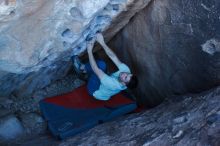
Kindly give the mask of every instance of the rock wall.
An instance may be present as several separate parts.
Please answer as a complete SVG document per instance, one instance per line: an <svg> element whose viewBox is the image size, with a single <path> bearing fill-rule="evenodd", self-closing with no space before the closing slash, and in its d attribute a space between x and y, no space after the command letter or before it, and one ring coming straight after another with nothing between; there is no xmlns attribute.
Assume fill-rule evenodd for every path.
<svg viewBox="0 0 220 146"><path fill-rule="evenodd" d="M163 99L172 95L181 94L191 92L198 92L220 84L220 12L220 0L214 0L153 0L145 9L138 13L120 33L111 41L110 46L115 49L120 58L130 66L135 74L139 77L139 86L136 91L136 95L140 103L144 103L146 105L153 105L158 103Z"/></svg>
<svg viewBox="0 0 220 146"><path fill-rule="evenodd" d="M146 6L151 0L95 0L51 0L47 1L43 0L1 0L0 3L0 81L0 96L7 96L13 94L19 96L29 96L36 90L44 87L54 81L61 78L66 75L70 67L70 55L82 53L86 48L86 44L94 35L98 31L103 31L112 32L105 36L109 39L123 27L135 13Z"/></svg>

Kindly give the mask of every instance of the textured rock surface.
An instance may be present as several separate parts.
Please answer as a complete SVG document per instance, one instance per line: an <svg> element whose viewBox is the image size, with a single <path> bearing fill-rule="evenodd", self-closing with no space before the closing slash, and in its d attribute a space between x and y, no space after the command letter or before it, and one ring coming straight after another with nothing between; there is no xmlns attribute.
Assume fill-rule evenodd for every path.
<svg viewBox="0 0 220 146"><path fill-rule="evenodd" d="M45 146L52 145L56 145L57 141L49 135L47 128L47 122L43 118L40 113L38 102L42 99L48 97L65 93L69 92L85 83L75 77L77 76L69 75L64 78L55 82L49 86L43 89L36 91L33 98L32 97L26 98L19 98L15 97L5 98L0 98L0 145L5 145L3 146L10 145L8 146L15 145L25 145L30 146L30 145L34 146L45 145ZM18 130L18 126L22 126L22 131L20 134ZM11 124L12 132L8 131ZM8 141L12 136L13 140Z"/></svg>
<svg viewBox="0 0 220 146"><path fill-rule="evenodd" d="M5 141L12 140L18 138L18 136L22 136L20 135L24 134L24 129L20 121L13 115L10 115L0 119L0 143L1 141Z"/></svg>
<svg viewBox="0 0 220 146"><path fill-rule="evenodd" d="M220 88L216 88L218 89L213 90L208 93L204 93L199 95L192 95L180 97L172 98L166 101L162 104L155 108L142 113L133 114L118 119L118 120L101 125L94 128L87 132L81 134L73 138L61 143L60 146L81 145L81 146L94 145L112 145L119 146L123 145L138 146L160 146L169 146L173 145L182 146L192 146L199 145L203 146L207 145L214 146L220 146Z"/></svg>
<svg viewBox="0 0 220 146"><path fill-rule="evenodd" d="M123 58L124 62L128 63L133 70L138 75L140 82L139 87L136 94L139 98L139 102L149 105L156 104L166 97L170 97L171 95L202 91L216 85L220 85L220 12L220 0L183 0L179 1L167 0L155 0L143 10L136 15L129 23L110 43L112 48L116 48L116 51L120 58Z"/></svg>
<svg viewBox="0 0 220 146"><path fill-rule="evenodd" d="M35 135L43 133L45 133L47 127L47 123L46 122L39 114L33 113L27 113L29 114L24 114L20 115L21 121L23 124L26 130L26 133L30 134Z"/></svg>
<svg viewBox="0 0 220 146"><path fill-rule="evenodd" d="M83 52L86 48L86 41L89 41L97 31L103 31L108 28L111 30L107 37L110 38L125 25L134 14L148 4L150 0L140 0L136 1L132 0L57 0L50 1L38 0L1 0L0 3L0 59L0 95L8 95L12 93L19 96L24 96L31 95L36 90L44 87L52 82L65 76L70 66L69 60L71 55Z"/></svg>
<svg viewBox="0 0 220 146"><path fill-rule="evenodd" d="M5 108L2 108L1 106L0 111L0 117L3 117L10 114L11 112L11 111Z"/></svg>

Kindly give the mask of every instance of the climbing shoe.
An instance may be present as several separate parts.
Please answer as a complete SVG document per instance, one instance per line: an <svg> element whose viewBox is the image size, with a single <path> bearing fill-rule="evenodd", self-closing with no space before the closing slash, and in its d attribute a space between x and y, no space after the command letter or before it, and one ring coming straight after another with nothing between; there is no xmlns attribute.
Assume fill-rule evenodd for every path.
<svg viewBox="0 0 220 146"><path fill-rule="evenodd" d="M73 64L74 70L78 73L80 74L83 73L83 69L82 71L81 66L82 64L78 56L76 55L75 55L71 57Z"/></svg>

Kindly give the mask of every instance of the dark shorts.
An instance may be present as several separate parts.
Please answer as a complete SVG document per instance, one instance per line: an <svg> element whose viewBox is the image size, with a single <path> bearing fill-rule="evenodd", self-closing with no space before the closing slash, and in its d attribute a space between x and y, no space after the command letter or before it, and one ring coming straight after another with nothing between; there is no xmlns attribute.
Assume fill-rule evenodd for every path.
<svg viewBox="0 0 220 146"><path fill-rule="evenodd" d="M86 63L85 66L85 68L87 72L89 77L88 80L87 87L88 93L92 96L95 91L99 89L100 84L100 80L96 74L94 72L91 67L90 63ZM104 72L106 72L106 63L102 60L96 60L96 61L98 68L99 68Z"/></svg>

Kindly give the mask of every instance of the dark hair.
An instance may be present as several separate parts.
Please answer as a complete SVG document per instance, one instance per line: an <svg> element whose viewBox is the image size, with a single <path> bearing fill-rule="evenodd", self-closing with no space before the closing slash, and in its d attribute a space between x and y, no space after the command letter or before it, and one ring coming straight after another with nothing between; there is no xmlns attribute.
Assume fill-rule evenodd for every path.
<svg viewBox="0 0 220 146"><path fill-rule="evenodd" d="M133 75L132 75L130 80L127 84L127 86L129 89L133 89L137 87L138 83L138 81L137 76Z"/></svg>

